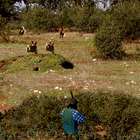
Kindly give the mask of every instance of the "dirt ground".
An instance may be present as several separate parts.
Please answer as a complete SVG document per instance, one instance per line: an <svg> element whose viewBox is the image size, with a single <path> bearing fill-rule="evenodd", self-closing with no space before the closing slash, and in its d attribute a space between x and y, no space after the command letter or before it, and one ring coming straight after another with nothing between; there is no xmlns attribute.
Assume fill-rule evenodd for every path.
<svg viewBox="0 0 140 140"><path fill-rule="evenodd" d="M38 48L41 46L39 54L40 53L44 53L44 44L48 43L49 40L53 38L55 45L56 51L60 49L60 47L62 52L69 52L74 53L72 52L77 51L77 48L73 47L67 48L63 48L60 46L65 45L71 45L72 43L76 44L79 43L78 39L76 40L74 40L75 36L78 36L78 38L81 38L81 34L79 34L75 32L70 33L66 33L67 39L63 39L63 40L59 38L59 34L58 32L54 33L50 33L42 34L43 35L38 34L28 33L22 36L15 36L17 35L11 36L11 40L15 40L14 41L13 43L7 43L3 45L1 45L0 50L1 53L0 58L0 64L1 68L0 69L0 73L2 73L5 69L5 63L4 59L15 57L19 56L20 54L22 55L26 55L25 46L27 46L27 44L31 43L31 40L35 41L34 42L38 41L37 46L39 46ZM80 90L82 86L80 85L73 85L71 79L69 80L63 79L62 81L62 78L56 78L55 80L55 77L59 77L58 75L60 74L56 73L58 74L54 74L53 70L52 72L48 71L49 75L50 74L48 79L43 80L41 76L40 79L39 85L42 87L49 88L49 84L50 85L52 89L52 85L54 85L53 88L57 86L57 83L62 84L62 86L65 81L68 85L69 86L65 88L68 90L72 88L75 92ZM16 85L20 85L27 86L29 85L24 85L26 82L22 76L18 75L11 77L13 75L9 75L7 78L7 80L6 85L2 83L1 87L8 88L6 87L12 85L10 84ZM11 105L5 102L7 100L2 96L0 100L1 100L0 107L1 112L4 113L4 109L5 110L9 109ZM80 64L88 63L89 59L87 62L83 61L75 61L75 57L68 56L67 58L69 59L69 58L73 61L74 61L75 65ZM83 39L87 40L93 37L95 35L91 34L87 33L88 34L83 34L82 37ZM65 53L60 55L65 56L67 56L67 54ZM5 89L4 90L6 90L3 92L9 92L9 90ZM34 79L28 82L33 83ZM13 78L17 77L18 79L18 80ZM3 40L1 39L0 39L1 41ZM1 42L2 44L4 43L2 42ZM88 51L90 49L89 47ZM20 80L21 77L21 82ZM1 85L1 81L0 83Z"/></svg>
<svg viewBox="0 0 140 140"><path fill-rule="evenodd" d="M68 70L60 71L50 70L38 75L29 73L30 74L22 73L15 73L7 75L6 74L4 78L5 82L0 82L0 89L2 92L7 94L0 94L0 112L3 114L11 108L16 105L15 100L19 100L20 96L33 95L40 96L40 92L45 93L49 92L50 94L53 93L63 95L62 92L68 92L71 90L75 93L86 91L96 91L104 89L104 91L112 90L113 91L117 90L122 91L129 94L133 92L132 91L139 95L140 89L138 84L140 81L139 72L137 67L139 67L140 63L136 61L114 61L110 60L108 61L104 61L92 58L90 53L97 50L93 46L93 40L94 34L83 34L82 36L79 34L74 32L72 33L66 33L66 38L62 40L58 37L60 33L47 33L42 35L38 34L29 34L19 37L17 41L17 36L13 36L15 43L13 44L5 44L0 46L0 53L1 51L0 60L21 55L26 55L25 46L32 41L38 41L37 45L40 53L44 53L44 44L53 38L55 42L55 47L56 53L61 55L67 58L76 65L76 68L72 70ZM97 130L93 131L100 135L104 136L106 133L101 126L97 126ZM129 46L129 50L126 51L130 52L133 51L134 44L127 44L125 47ZM2 73L5 68L4 61L1 61L0 66L1 66L0 73ZM7 98L13 102L11 103L7 102ZM33 92L36 90L37 92Z"/></svg>
<svg viewBox="0 0 140 140"><path fill-rule="evenodd" d="M138 68L140 64L139 61L120 61L114 60L104 61L92 58L90 53L97 50L93 46L93 40L94 34L90 34L86 33L82 35L75 32L66 33L66 38L62 39L59 38L59 32L40 34L33 34L27 32L27 34L20 36L14 36L10 37L16 42L14 43L0 43L0 60L7 58L16 57L20 55L26 55L25 47L32 41L38 41L37 45L39 53L50 53L48 52L44 52L44 48L46 43L52 38L55 43L55 52L67 58L76 65L76 68L72 70L55 71L55 70L50 71L50 70L38 75L29 73L30 74L22 73L17 73L9 74L4 76L4 83L0 81L1 87L0 85L0 89L5 94L0 95L0 111L4 114L4 110L8 110L8 109L17 104L14 102L20 102L20 96L24 97L23 96L35 94L40 97L40 94L33 91L37 90L43 93L54 93L58 95L68 96L64 93L66 92L68 93L71 89L75 93L86 91L93 91L95 92L99 90L107 91L109 90L113 91L117 90L122 91L127 94L134 93L139 96L140 89L138 84L140 80ZM125 44L124 48L128 47L127 52L132 52L136 44ZM3 61L1 61L0 66L1 66L0 73L4 70L5 66ZM12 101L10 103L6 102L8 97L8 101Z"/></svg>
<svg viewBox="0 0 140 140"><path fill-rule="evenodd" d="M0 95L0 111L4 116L5 112L6 111L8 111L11 107L12 109L12 105L7 104L5 101L6 100L4 96L2 95Z"/></svg>

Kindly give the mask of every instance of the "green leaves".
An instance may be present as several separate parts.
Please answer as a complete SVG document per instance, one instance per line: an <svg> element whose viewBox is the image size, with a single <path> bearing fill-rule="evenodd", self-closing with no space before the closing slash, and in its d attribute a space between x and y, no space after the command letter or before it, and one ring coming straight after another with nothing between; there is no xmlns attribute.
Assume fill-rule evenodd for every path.
<svg viewBox="0 0 140 140"><path fill-rule="evenodd" d="M10 30L11 28L9 22L8 24L8 19L3 17L0 15L0 36L2 37L4 41L8 43L10 40L10 35L11 31Z"/></svg>
<svg viewBox="0 0 140 140"><path fill-rule="evenodd" d="M113 20L116 24L117 22L116 26L120 29L122 39L124 40L126 39L131 41L137 38L138 36L139 38L140 30L140 4L137 2L126 2L128 1L124 2L123 4L119 4L118 7L116 7L111 15L111 20Z"/></svg>
<svg viewBox="0 0 140 140"><path fill-rule="evenodd" d="M101 27L97 33L95 37L95 47L96 47L98 52L100 53L100 57L103 58L120 59L122 58L122 51L123 51L121 39L120 31L117 27L115 23L110 21L106 21Z"/></svg>

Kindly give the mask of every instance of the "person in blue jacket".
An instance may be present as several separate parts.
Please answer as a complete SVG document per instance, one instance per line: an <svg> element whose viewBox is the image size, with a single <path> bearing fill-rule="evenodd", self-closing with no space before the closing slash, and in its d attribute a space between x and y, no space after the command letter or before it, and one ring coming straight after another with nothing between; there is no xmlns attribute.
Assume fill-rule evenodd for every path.
<svg viewBox="0 0 140 140"><path fill-rule="evenodd" d="M76 137L78 136L77 132L78 134L78 122L80 123L85 121L86 119L86 117L77 110L77 105L78 101L76 99L72 99L69 104L67 108L64 108L62 112L61 111L61 116L63 120L63 125L64 135L68 135L70 133L76 136Z"/></svg>

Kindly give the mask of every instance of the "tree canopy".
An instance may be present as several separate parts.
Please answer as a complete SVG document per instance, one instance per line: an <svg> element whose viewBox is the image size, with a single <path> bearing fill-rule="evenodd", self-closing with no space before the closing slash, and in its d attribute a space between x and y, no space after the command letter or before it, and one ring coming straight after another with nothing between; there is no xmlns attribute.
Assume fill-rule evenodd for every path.
<svg viewBox="0 0 140 140"><path fill-rule="evenodd" d="M15 10L16 6L14 5L16 2L20 2L23 0L0 0L0 13L2 16L3 17L10 17L15 15L16 11Z"/></svg>

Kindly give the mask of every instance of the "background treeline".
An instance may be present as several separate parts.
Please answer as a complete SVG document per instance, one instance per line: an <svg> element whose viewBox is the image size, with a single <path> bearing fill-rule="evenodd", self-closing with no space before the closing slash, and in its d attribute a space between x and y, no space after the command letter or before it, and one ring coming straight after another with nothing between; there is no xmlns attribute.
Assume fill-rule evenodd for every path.
<svg viewBox="0 0 140 140"><path fill-rule="evenodd" d="M100 54L99 57L105 58L118 59L122 59L125 53L122 46L122 41L132 42L140 37L140 3L138 0L124 1L120 1L114 0L110 1L110 5L108 8L106 4L108 1L102 1L106 10L97 8L98 1L88 0L68 0L70 1L64 0L52 0L54 1L46 0L24 0L26 7L20 8L13 4L18 0L14 0L12 1L1 1L0 6L0 25L1 31L0 35L8 42L10 32L9 30L10 28L15 29L19 28L22 26L29 30L43 32L57 31L64 26L68 31L74 31L96 33L95 42L94 44Z"/></svg>
<svg viewBox="0 0 140 140"><path fill-rule="evenodd" d="M54 1L46 0L24 0L24 2L26 6L18 8L17 4L15 5L16 2L21 2L21 0L13 0L11 1L1 1L0 5L0 9L1 19L2 17L7 19L16 24L21 26L22 25L31 30L35 30L52 31L52 28L57 30L58 28L65 27L70 29L74 27L76 29L74 30L89 32L94 32L102 26L102 25L110 23L111 24L115 23L118 28L121 32L122 36L133 39L139 36L140 35L139 31L140 27L139 21L140 23L140 2L138 1L125 1L121 2L117 1L110 1L110 6L105 9L107 10L100 9L96 6L98 2L99 1L87 0L80 1L78 0L68 0L70 1L64 0L52 0ZM12 17L12 21L11 20Z"/></svg>

